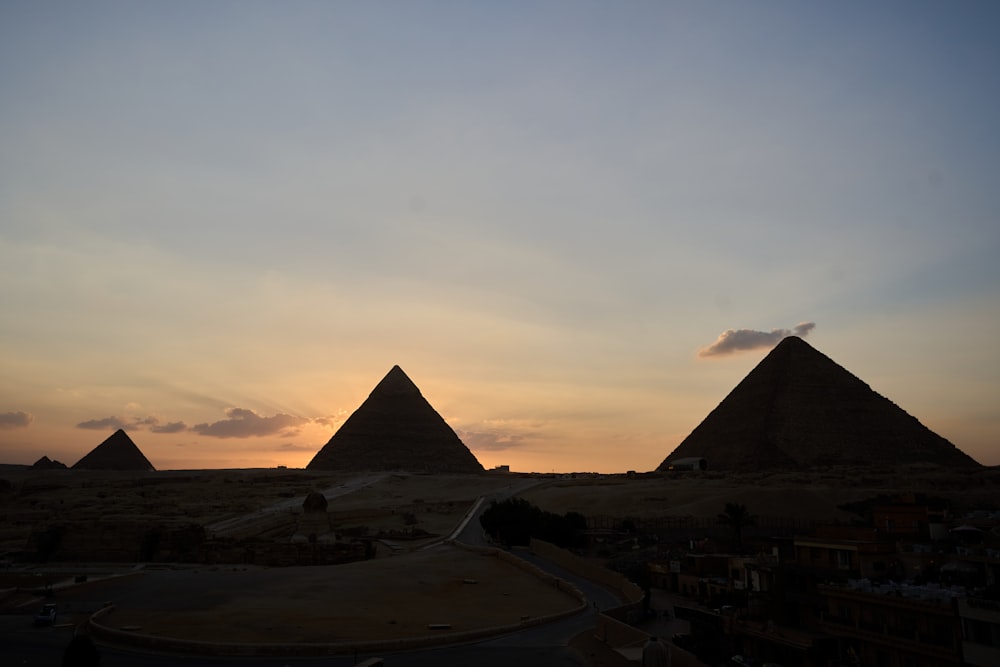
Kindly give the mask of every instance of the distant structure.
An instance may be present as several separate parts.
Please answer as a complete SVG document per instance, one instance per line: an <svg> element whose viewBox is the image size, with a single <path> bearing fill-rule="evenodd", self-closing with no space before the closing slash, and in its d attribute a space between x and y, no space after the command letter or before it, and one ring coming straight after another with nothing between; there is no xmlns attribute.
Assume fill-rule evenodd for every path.
<svg viewBox="0 0 1000 667"><path fill-rule="evenodd" d="M123 429L119 429L71 467L72 469L97 470L146 471L154 471L154 467L126 433Z"/></svg>
<svg viewBox="0 0 1000 667"><path fill-rule="evenodd" d="M713 470L749 470L810 468L834 465L886 465L924 463L955 467L979 467L978 463L945 439L926 428L920 422L800 338L792 336L782 340L656 469L663 472L679 458L702 457L711 462Z"/></svg>
<svg viewBox="0 0 1000 667"><path fill-rule="evenodd" d="M660 467L665 470L674 471L704 471L709 467L706 459L702 457L686 457L684 458L675 458L669 459L663 463Z"/></svg>
<svg viewBox="0 0 1000 667"><path fill-rule="evenodd" d="M308 465L306 469L364 471L402 470L415 472L476 473L485 471L480 463L452 429L421 394L417 387L397 364L388 372L358 409L348 418Z"/></svg>
<svg viewBox="0 0 1000 667"><path fill-rule="evenodd" d="M67 469L67 466L58 460L50 460L47 456L43 456L32 465L32 468L41 470L58 469Z"/></svg>

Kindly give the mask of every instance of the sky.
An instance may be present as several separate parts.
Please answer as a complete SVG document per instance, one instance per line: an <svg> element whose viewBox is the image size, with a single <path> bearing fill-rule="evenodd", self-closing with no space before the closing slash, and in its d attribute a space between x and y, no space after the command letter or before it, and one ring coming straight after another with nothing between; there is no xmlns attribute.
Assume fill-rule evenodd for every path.
<svg viewBox="0 0 1000 667"><path fill-rule="evenodd" d="M508 464L514 471L653 470L785 335L798 335L984 465L1000 465L1000 10L995 2L420 2L1 1L0 21L0 463L31 463L45 455L71 465L121 426L158 469L303 467L393 366L399 364L485 467Z"/></svg>

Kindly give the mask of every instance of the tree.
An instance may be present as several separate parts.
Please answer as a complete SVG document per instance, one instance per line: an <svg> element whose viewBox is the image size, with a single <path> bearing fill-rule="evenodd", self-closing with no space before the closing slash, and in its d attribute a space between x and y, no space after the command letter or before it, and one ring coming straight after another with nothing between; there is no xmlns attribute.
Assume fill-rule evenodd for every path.
<svg viewBox="0 0 1000 667"><path fill-rule="evenodd" d="M499 502L495 501L480 515L480 522L485 532L501 542L510 545L528 545L532 537L544 540L565 548L577 546L581 543L586 526L586 517L576 512L569 512L564 515L559 515L542 510L522 498L514 497Z"/></svg>
<svg viewBox="0 0 1000 667"><path fill-rule="evenodd" d="M742 550L742 534L745 527L756 525L756 516L750 513L745 505L740 503L728 502L725 506L724 512L718 515L718 524L730 526L733 532L735 545L737 550Z"/></svg>
<svg viewBox="0 0 1000 667"><path fill-rule="evenodd" d="M540 521L541 512L538 508L522 498L513 497L500 502L494 501L480 516L480 522L485 532L502 542L511 545L527 545L535 532Z"/></svg>

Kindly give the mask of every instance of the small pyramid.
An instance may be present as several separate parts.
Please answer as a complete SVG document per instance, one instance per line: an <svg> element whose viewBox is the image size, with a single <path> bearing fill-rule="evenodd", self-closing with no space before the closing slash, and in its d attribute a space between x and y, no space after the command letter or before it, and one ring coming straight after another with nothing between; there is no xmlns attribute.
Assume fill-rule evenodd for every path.
<svg viewBox="0 0 1000 667"><path fill-rule="evenodd" d="M134 443L124 430L119 429L75 464L71 469L102 470L145 471L154 471L154 467Z"/></svg>
<svg viewBox="0 0 1000 667"><path fill-rule="evenodd" d="M392 368L364 401L314 457L306 468L316 470L402 470L418 472L475 473L484 471L482 466L453 430L420 393L419 389L398 365Z"/></svg>
<svg viewBox="0 0 1000 667"><path fill-rule="evenodd" d="M796 336L784 338L731 392L658 467L662 472L672 460L685 457L705 457L710 469L745 470L807 468L834 465L887 465L925 463L957 467L975 467L980 464L843 368Z"/></svg>
<svg viewBox="0 0 1000 667"><path fill-rule="evenodd" d="M32 465L32 468L39 469L67 469L66 465L57 460L52 460L44 455Z"/></svg>

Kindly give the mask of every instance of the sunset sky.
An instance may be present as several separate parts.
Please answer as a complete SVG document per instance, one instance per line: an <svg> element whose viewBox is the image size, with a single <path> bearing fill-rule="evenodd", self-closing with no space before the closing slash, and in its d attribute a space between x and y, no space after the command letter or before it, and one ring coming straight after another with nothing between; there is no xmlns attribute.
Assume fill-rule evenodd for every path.
<svg viewBox="0 0 1000 667"><path fill-rule="evenodd" d="M44 454L71 465L121 426L158 469L304 466L395 363L400 365L484 465L539 471L650 471L688 435L784 334L795 333L983 464L1000 466L1000 4L993 2L305 2L59 2L4 0L0 10L0 463L32 463Z"/></svg>

